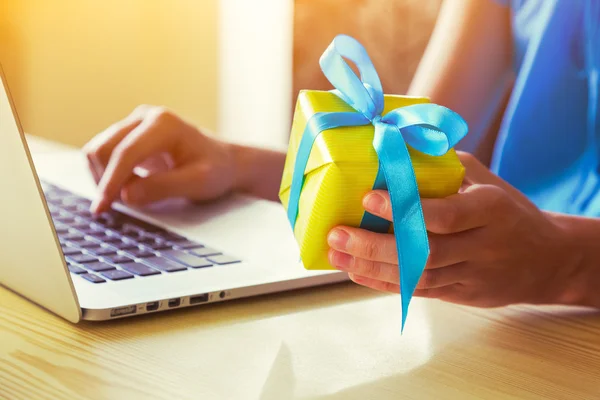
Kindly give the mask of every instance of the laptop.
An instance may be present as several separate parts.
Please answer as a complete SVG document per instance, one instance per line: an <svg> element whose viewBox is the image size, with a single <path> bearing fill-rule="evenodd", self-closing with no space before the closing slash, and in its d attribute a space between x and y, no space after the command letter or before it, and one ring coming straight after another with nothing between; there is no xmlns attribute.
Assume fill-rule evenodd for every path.
<svg viewBox="0 0 600 400"><path fill-rule="evenodd" d="M3 73L0 66L0 185L1 189L0 226L0 284L74 324L83 320L102 321L210 304L264 294L318 286L346 281L348 275L337 271L307 271L300 262L299 252L282 206L276 203L236 194L213 204L194 205L177 198L143 210L130 209L119 203L113 205L113 211L93 217L88 210L96 188L83 155L76 149L67 148L32 157Z"/></svg>

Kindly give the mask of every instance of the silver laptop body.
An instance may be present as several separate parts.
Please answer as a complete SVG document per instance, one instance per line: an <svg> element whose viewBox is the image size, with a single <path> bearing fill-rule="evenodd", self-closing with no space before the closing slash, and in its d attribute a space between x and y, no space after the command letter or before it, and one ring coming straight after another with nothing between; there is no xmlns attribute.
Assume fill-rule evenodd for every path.
<svg viewBox="0 0 600 400"><path fill-rule="evenodd" d="M236 195L214 204L199 206L177 200L169 201L143 211L130 209L118 204L106 219L95 221L86 213L86 207L95 193L95 185L82 155L74 149L39 154L32 158L3 73L0 67L0 232L0 284L73 323L83 320L102 321L295 289L318 286L347 280L347 275L336 271L306 271L300 262L298 250L281 204Z"/></svg>

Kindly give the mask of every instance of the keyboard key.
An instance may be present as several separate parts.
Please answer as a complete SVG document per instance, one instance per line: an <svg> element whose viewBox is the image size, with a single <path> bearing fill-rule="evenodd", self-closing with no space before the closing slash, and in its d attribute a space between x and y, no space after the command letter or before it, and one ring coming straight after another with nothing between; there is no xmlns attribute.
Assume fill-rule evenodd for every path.
<svg viewBox="0 0 600 400"><path fill-rule="evenodd" d="M151 244L157 241L156 240L154 237L142 236L143 237L138 237L134 239L137 242L141 244Z"/></svg>
<svg viewBox="0 0 600 400"><path fill-rule="evenodd" d="M98 232L98 231L91 227L90 228L89 223L87 227L79 228L77 228L77 231L81 233L82 235L87 236Z"/></svg>
<svg viewBox="0 0 600 400"><path fill-rule="evenodd" d="M75 222L75 221L74 217L67 215L62 215L62 214L59 216L53 216L53 220L59 222L66 224L70 224Z"/></svg>
<svg viewBox="0 0 600 400"><path fill-rule="evenodd" d="M108 243L104 243L103 246L117 250L122 250L137 249L138 245L135 243L126 242L120 241L122 242Z"/></svg>
<svg viewBox="0 0 600 400"><path fill-rule="evenodd" d="M161 274L161 272L141 263L135 262L132 262L120 265L120 267L129 272L133 274L141 276L145 276L156 275Z"/></svg>
<svg viewBox="0 0 600 400"><path fill-rule="evenodd" d="M69 260L75 263L82 264L99 261L98 260L95 256L94 256L87 254L77 254L69 256L68 257Z"/></svg>
<svg viewBox="0 0 600 400"><path fill-rule="evenodd" d="M137 236L144 233L143 232L144 230L140 227L136 225L128 223L124 223L120 228L119 230L124 234L130 236Z"/></svg>
<svg viewBox="0 0 600 400"><path fill-rule="evenodd" d="M162 231L164 232L159 232L155 233L155 236L162 238L168 241L174 241L172 242L180 241L184 241L188 239L178 234L172 232Z"/></svg>
<svg viewBox="0 0 600 400"><path fill-rule="evenodd" d="M145 248L156 250L161 250L172 249L172 245L171 244L160 239L158 239L151 237L145 237L140 240L136 242L141 245Z"/></svg>
<svg viewBox="0 0 600 400"><path fill-rule="evenodd" d="M99 232L97 233L92 233L88 235L88 237L93 239L94 240L106 243L116 243L121 242L121 238L117 236L110 235L103 232Z"/></svg>
<svg viewBox="0 0 600 400"><path fill-rule="evenodd" d="M69 271L75 274L83 274L88 272L84 269L76 265L70 264L68 266Z"/></svg>
<svg viewBox="0 0 600 400"><path fill-rule="evenodd" d="M112 243L111 246L116 247L120 250L124 250L126 251L134 249L138 249L138 245L136 243L130 242L126 242L122 241L121 243Z"/></svg>
<svg viewBox="0 0 600 400"><path fill-rule="evenodd" d="M166 272L174 272L186 270L188 269L182 265L161 257L154 257L152 258L148 258L141 260L146 264L150 266Z"/></svg>
<svg viewBox="0 0 600 400"><path fill-rule="evenodd" d="M172 249L172 245L170 243L162 241L163 240L157 240L153 242L148 244L144 244L143 246L154 250L163 250Z"/></svg>
<svg viewBox="0 0 600 400"><path fill-rule="evenodd" d="M73 204L75 204L74 203L78 197L75 195L71 193L65 191L64 194L61 195L61 200L63 207L69 206Z"/></svg>
<svg viewBox="0 0 600 400"><path fill-rule="evenodd" d="M83 278L93 283L101 283L106 282L105 280L94 274L89 273L85 274L79 275Z"/></svg>
<svg viewBox="0 0 600 400"><path fill-rule="evenodd" d="M128 255L134 258L143 258L154 257L155 253L145 249L136 248L132 248L132 249L125 250L126 255Z"/></svg>
<svg viewBox="0 0 600 400"><path fill-rule="evenodd" d="M221 265L236 263L238 263L242 261L226 255L220 254L222 255L217 255L208 257L208 260L216 264Z"/></svg>
<svg viewBox="0 0 600 400"><path fill-rule="evenodd" d="M67 256L79 254L81 254L81 250L79 248L68 246L63 246L62 249L64 255Z"/></svg>
<svg viewBox="0 0 600 400"><path fill-rule="evenodd" d="M99 256L103 256L115 254L117 253L117 250L111 248L99 246L91 248L86 248L85 251Z"/></svg>
<svg viewBox="0 0 600 400"><path fill-rule="evenodd" d="M70 232L63 233L59 233L58 235L60 239L68 241L75 241L84 239L83 235L77 232L68 231Z"/></svg>
<svg viewBox="0 0 600 400"><path fill-rule="evenodd" d="M120 243L122 240L123 239L119 236L114 234L106 234L102 239L103 242L110 243Z"/></svg>
<svg viewBox="0 0 600 400"><path fill-rule="evenodd" d="M114 218L110 213L106 212L103 213L95 216L94 219L97 223L105 224L107 222L112 221L115 219Z"/></svg>
<svg viewBox="0 0 600 400"><path fill-rule="evenodd" d="M178 248L183 249L192 249L204 247L202 244L189 240L188 241L187 239L183 241L173 242L171 243Z"/></svg>
<svg viewBox="0 0 600 400"><path fill-rule="evenodd" d="M161 251L159 254L170 259L178 262L190 267L195 268L199 268L211 266L212 264L204 258L193 255L182 251L176 250L169 250L165 251Z"/></svg>
<svg viewBox="0 0 600 400"><path fill-rule="evenodd" d="M90 230L91 229L88 222L83 221L78 221L69 225L71 228L81 232L82 231Z"/></svg>
<svg viewBox="0 0 600 400"><path fill-rule="evenodd" d="M96 222L90 222L90 227L100 232L104 231L106 228L103 224Z"/></svg>
<svg viewBox="0 0 600 400"><path fill-rule="evenodd" d="M122 264L129 263L135 261L131 258L121 254L116 254L114 255L106 256L102 256L102 259L110 263L115 264Z"/></svg>
<svg viewBox="0 0 600 400"><path fill-rule="evenodd" d="M77 197L75 201L82 206L82 209L89 209L89 208L91 205L92 201L86 198L78 197Z"/></svg>
<svg viewBox="0 0 600 400"><path fill-rule="evenodd" d="M148 245L141 245L141 247L150 251L156 252L157 251L171 250L172 246L166 243L158 244L152 243L154 244Z"/></svg>
<svg viewBox="0 0 600 400"><path fill-rule="evenodd" d="M195 255L200 256L204 256L202 257L209 256L217 255L221 254L221 252L217 250L207 247L204 247L200 248L196 248L189 250L189 252Z"/></svg>
<svg viewBox="0 0 600 400"><path fill-rule="evenodd" d="M74 213L72 212L77 211L78 207L77 204L73 203L69 203L65 205L65 204L62 205L62 209L67 211L70 213Z"/></svg>
<svg viewBox="0 0 600 400"><path fill-rule="evenodd" d="M97 242L88 240L84 238L74 242L77 246L87 249L88 248L94 248L98 246L100 244Z"/></svg>
<svg viewBox="0 0 600 400"><path fill-rule="evenodd" d="M90 270L97 272L106 271L115 269L115 267L114 266L104 262L98 261L99 262L90 263L86 264L85 267Z"/></svg>
<svg viewBox="0 0 600 400"><path fill-rule="evenodd" d="M95 218L95 220L103 225L108 228L119 228L123 225L124 221L122 217L120 217L117 215L109 214L105 214Z"/></svg>
<svg viewBox="0 0 600 400"><path fill-rule="evenodd" d="M80 217L87 219L89 219L93 217L93 215L89 209L89 206L85 205L78 205L76 210L72 213Z"/></svg>
<svg viewBox="0 0 600 400"><path fill-rule="evenodd" d="M133 277L135 276L125 271L114 269L116 270L111 270L102 272L101 275L111 280L119 280L135 278Z"/></svg>
<svg viewBox="0 0 600 400"><path fill-rule="evenodd" d="M55 222L55 229L58 235L59 234L65 234L69 232L69 226L62 224L57 222L56 224Z"/></svg>

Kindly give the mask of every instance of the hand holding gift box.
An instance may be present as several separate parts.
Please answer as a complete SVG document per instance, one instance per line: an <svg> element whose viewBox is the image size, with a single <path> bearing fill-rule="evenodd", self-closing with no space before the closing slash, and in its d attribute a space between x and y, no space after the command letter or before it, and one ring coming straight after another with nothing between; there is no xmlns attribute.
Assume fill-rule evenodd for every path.
<svg viewBox="0 0 600 400"><path fill-rule="evenodd" d="M364 48L355 39L342 35L336 37L321 57L320 64L325 75L337 90L329 91L301 91L298 98L293 123L289 149L281 183L280 196L300 248L301 259L306 269L332 269L328 261L327 233L337 225L357 226L376 232L387 232L392 230L395 235L398 258L402 304L402 329L405 324L409 303L426 264L429 252L427 233L420 204L420 197L444 197L457 192L464 178L464 169L452 148L467 134L467 124L458 114L444 107L429 103L428 99L402 96L384 95L378 75ZM392 201L393 228L388 221L365 212L362 206L362 197L372 189L388 189ZM355 63L361 75L360 80L343 58Z"/></svg>

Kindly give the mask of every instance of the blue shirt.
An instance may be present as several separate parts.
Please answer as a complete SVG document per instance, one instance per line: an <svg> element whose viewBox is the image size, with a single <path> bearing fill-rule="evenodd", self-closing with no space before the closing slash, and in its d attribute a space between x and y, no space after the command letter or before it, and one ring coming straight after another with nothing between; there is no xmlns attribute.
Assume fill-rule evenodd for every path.
<svg viewBox="0 0 600 400"><path fill-rule="evenodd" d="M540 208L551 211L590 216L600 216L600 123L599 119L600 17L600 0L494 0L511 7L513 24L515 84L503 119L494 150L491 167L492 171L522 191Z"/></svg>

